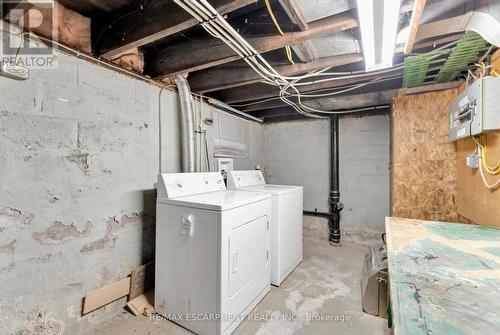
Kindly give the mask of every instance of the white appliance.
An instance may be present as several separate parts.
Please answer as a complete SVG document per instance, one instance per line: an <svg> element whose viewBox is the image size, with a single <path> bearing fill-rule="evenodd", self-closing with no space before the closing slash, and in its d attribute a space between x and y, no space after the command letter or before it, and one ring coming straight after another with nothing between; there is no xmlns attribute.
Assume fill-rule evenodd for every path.
<svg viewBox="0 0 500 335"><path fill-rule="evenodd" d="M232 171L228 172L228 188L270 194L272 198L271 229L271 284L279 286L282 282L295 268L303 260L303 187L299 186L274 185L266 184L263 176L261 170L252 170L248 171Z"/></svg>
<svg viewBox="0 0 500 335"><path fill-rule="evenodd" d="M160 174L158 185L156 231L155 294L155 311L182 326L198 334L230 334L266 294L270 289L270 233L269 222L271 211L271 200L269 194L243 191L227 190L221 175L216 173L194 173Z"/></svg>
<svg viewBox="0 0 500 335"><path fill-rule="evenodd" d="M228 171L232 171L233 170L234 162L232 158L217 158L217 161L218 171L222 173L224 170L227 174Z"/></svg>

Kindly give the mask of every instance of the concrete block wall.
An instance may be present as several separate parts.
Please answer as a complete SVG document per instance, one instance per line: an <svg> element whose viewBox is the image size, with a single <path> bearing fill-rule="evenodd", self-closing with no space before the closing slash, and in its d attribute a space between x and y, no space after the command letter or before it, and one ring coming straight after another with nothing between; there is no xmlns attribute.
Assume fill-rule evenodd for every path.
<svg viewBox="0 0 500 335"><path fill-rule="evenodd" d="M32 70L29 81L14 81L0 76L0 334L89 334L99 324L123 309L124 299L85 316L81 316L82 298L89 292L127 276L133 268L154 258L155 186L159 169L159 88L69 55L59 53L59 70ZM166 172L179 172L180 163L179 154L178 96L174 92L163 91L161 100L163 129L162 134L164 168ZM263 130L261 125L249 123L250 157L234 161L237 167L248 169L262 163Z"/></svg>
<svg viewBox="0 0 500 335"><path fill-rule="evenodd" d="M390 120L388 115L374 115L376 116L354 117L344 116L340 118L340 183L341 201L345 204L341 224L344 232L364 236L377 236L384 231L384 217L389 214L389 168L390 146ZM265 125L264 131L265 141L265 164L264 169L268 183L302 185L304 189L304 210L329 211L330 129L329 120L306 120ZM323 234L327 230L321 230Z"/></svg>

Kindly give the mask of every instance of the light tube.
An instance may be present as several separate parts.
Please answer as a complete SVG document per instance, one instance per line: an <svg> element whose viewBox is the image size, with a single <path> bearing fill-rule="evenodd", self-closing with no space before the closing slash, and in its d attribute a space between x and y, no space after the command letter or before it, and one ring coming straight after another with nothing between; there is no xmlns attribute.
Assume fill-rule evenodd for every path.
<svg viewBox="0 0 500 335"><path fill-rule="evenodd" d="M393 59L398 28L401 0L357 0L358 16L360 22L360 26L366 70L366 72L391 67L393 64Z"/></svg>

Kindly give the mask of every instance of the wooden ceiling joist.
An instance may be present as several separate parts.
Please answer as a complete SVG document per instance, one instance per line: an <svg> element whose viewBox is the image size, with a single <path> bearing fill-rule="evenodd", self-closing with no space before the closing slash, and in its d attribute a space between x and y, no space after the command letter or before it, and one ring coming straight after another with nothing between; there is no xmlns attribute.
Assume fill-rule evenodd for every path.
<svg viewBox="0 0 500 335"><path fill-rule="evenodd" d="M238 103L242 102L268 98L270 97L277 96L279 90L268 86L270 85L255 84L251 90L247 89L243 90L235 88L224 91L221 91L219 99L227 103ZM459 40L463 35L460 32L459 34L455 34L431 41L422 42L415 45L413 49L418 50L431 47L435 47L455 41ZM313 85L301 86L300 91L309 91L317 89L327 89L364 81L357 78L357 80L335 81L320 83ZM396 53L403 53L403 47L396 48ZM370 80L370 77L363 77L367 80Z"/></svg>
<svg viewBox="0 0 500 335"><path fill-rule="evenodd" d="M373 80L378 78L383 79L403 75L403 69L393 69L382 74L380 73L372 73L362 77L346 78L340 78L336 80L319 82L298 87L300 93L305 93L320 90L327 90L348 85L352 85ZM255 84L252 89L238 90L230 90L221 92L220 100L226 103L231 104L270 98L275 97L279 95L279 89L265 84Z"/></svg>
<svg viewBox="0 0 500 335"><path fill-rule="evenodd" d="M293 46L292 47L294 51L301 60L307 63L315 61L319 59L320 58L316 49L312 41L308 40L300 43Z"/></svg>
<svg viewBox="0 0 500 335"><path fill-rule="evenodd" d="M190 75L189 80L192 90L199 93L204 93L247 85L257 83L263 80L254 70L249 67L245 68L228 68L220 68L208 69L204 71L196 72ZM292 76L312 71L329 67L336 67L355 63L363 61L363 56L360 54L346 54L321 58L312 62L299 64L275 66L276 71L284 76Z"/></svg>
<svg viewBox="0 0 500 335"><path fill-rule="evenodd" d="M280 2L282 6L287 13L295 22L301 31L305 31L309 29L308 24L301 10L297 4L295 0L280 0Z"/></svg>
<svg viewBox="0 0 500 335"><path fill-rule="evenodd" d="M409 27L409 35L404 48L404 54L407 55L411 53L415 42L421 18L423 14L426 2L426 0L415 0Z"/></svg>
<svg viewBox="0 0 500 335"><path fill-rule="evenodd" d="M401 85L401 80L397 78L383 82L375 83L358 88L354 90L327 97L302 97L301 102L316 108L330 110L352 108L347 103L362 105L366 107L372 102L381 104L388 103L385 100L394 96ZM252 114L260 110L267 110L289 106L278 98L271 100L265 101L261 103L238 107L242 111ZM312 93L311 91L308 92L301 92L305 94ZM292 98L291 101L296 101L296 98ZM325 90L319 93L326 93Z"/></svg>
<svg viewBox="0 0 500 335"><path fill-rule="evenodd" d="M172 76L177 74L196 71L223 64L240 59L240 57L229 47L221 41L215 38L210 39L179 43L159 50L155 58L151 61L152 71L158 79ZM349 13L335 15L309 24L309 30L305 31L286 33L282 36L276 35L261 37L252 37L246 39L259 53L263 53L282 48L288 45L296 44L312 38L319 37L357 27L359 22Z"/></svg>
<svg viewBox="0 0 500 335"><path fill-rule="evenodd" d="M173 1L169 0L162 0L158 1L151 1L140 10L132 15L121 14L118 21L114 16L103 20L104 23L108 25L116 21L111 27L107 26L99 33L94 48L94 53L103 57L109 58L133 48L142 46L198 25L200 23ZM259 0L215 0L211 2L219 13L223 15L257 2Z"/></svg>
<svg viewBox="0 0 500 335"><path fill-rule="evenodd" d="M310 28L300 8L295 0L280 0L281 5L290 18L295 22L301 31L306 31ZM301 60L308 63L317 60L319 57L313 43L309 40L300 42L294 45L294 50Z"/></svg>

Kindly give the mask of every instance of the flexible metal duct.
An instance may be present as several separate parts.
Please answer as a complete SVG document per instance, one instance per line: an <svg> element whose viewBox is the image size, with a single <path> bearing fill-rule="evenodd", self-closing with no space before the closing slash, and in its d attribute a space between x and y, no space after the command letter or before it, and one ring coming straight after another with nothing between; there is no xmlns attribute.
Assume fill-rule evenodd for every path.
<svg viewBox="0 0 500 335"><path fill-rule="evenodd" d="M195 172L196 158L196 142L195 135L194 114L192 106L192 99L190 87L186 79L180 75L176 75L175 80L179 94L181 106L181 143L182 167L181 165L182 172Z"/></svg>

